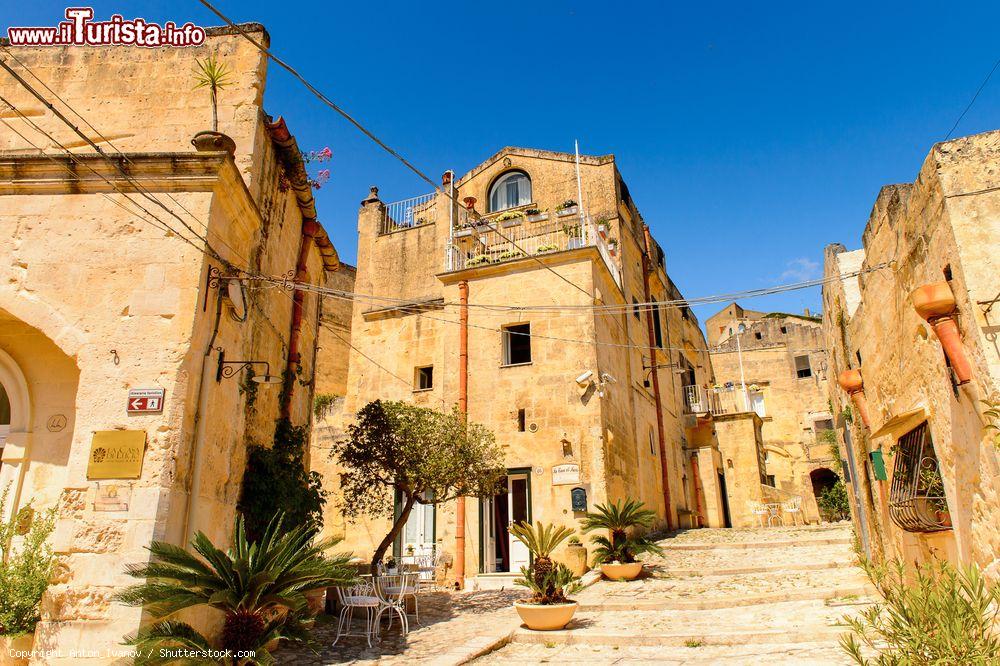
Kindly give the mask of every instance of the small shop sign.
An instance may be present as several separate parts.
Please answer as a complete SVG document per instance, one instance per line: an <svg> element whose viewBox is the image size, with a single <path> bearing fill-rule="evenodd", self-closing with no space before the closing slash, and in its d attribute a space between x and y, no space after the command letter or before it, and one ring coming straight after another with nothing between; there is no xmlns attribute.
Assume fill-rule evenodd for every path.
<svg viewBox="0 0 1000 666"><path fill-rule="evenodd" d="M557 465L552 468L552 485L570 485L580 483L580 472L579 465L575 463L568 463Z"/></svg>
<svg viewBox="0 0 1000 666"><path fill-rule="evenodd" d="M141 475L146 439L146 431L117 430L113 431L98 431L94 433L88 458L87 475L88 479L138 479Z"/></svg>
<svg viewBox="0 0 1000 666"><path fill-rule="evenodd" d="M152 389L132 389L128 391L127 408L127 413L161 413L163 409L163 404L165 393L165 389L161 388L154 388Z"/></svg>

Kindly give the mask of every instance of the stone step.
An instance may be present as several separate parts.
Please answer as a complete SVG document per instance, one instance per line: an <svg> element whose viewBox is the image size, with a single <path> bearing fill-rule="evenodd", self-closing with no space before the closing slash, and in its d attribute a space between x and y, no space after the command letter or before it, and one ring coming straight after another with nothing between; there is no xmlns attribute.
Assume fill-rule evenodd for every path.
<svg viewBox="0 0 1000 666"><path fill-rule="evenodd" d="M626 610L646 611L669 610L708 610L762 605L798 601L822 601L841 598L856 598L862 600L871 598L877 593L874 587L867 584L841 586L822 589L808 589L794 590L758 595L747 595L735 598L731 597L679 599L627 599L596 602L580 601L580 611L619 611Z"/></svg>
<svg viewBox="0 0 1000 666"><path fill-rule="evenodd" d="M818 538L772 541L744 542L690 542L671 544L668 540L659 542L660 547L664 550L734 550L791 548L802 546L847 545L852 545L852 538L832 537L828 538Z"/></svg>
<svg viewBox="0 0 1000 666"><path fill-rule="evenodd" d="M762 573L767 574L774 573L778 574L793 571L819 571L833 569L847 569L854 568L855 564L849 560L832 560L830 561L797 563L789 564L781 564L770 566L718 568L711 567L699 569L665 568L656 567L656 572L676 576L712 576L750 574Z"/></svg>
<svg viewBox="0 0 1000 666"><path fill-rule="evenodd" d="M512 640L515 643L538 644L626 646L666 646L679 647L694 643L711 646L761 644L790 644L823 642L835 645L846 629L839 627L816 626L790 630L780 629L776 630L764 628L738 631L719 631L706 633L676 632L659 634L642 632L600 633L577 631L571 629L541 632L522 629L515 630Z"/></svg>

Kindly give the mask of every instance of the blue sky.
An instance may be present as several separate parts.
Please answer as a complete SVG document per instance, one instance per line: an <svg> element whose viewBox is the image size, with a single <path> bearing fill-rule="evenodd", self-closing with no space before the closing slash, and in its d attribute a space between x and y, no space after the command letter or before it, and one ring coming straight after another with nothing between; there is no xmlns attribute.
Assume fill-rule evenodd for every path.
<svg viewBox="0 0 1000 666"><path fill-rule="evenodd" d="M450 167L461 174L506 144L571 151L575 137L588 154L614 153L636 203L666 252L668 271L686 296L693 297L806 279L820 274L823 246L834 241L856 248L875 196L883 184L913 180L932 144L943 139L1000 54L996 37L1000 6L995 3L785 3L633 3L577 2L494 3L268 2L218 0L218 6L235 20L264 22L272 37L273 50L433 177ZM271 65L265 102L269 113L285 116L302 149L332 148L331 181L317 194L320 217L346 261L356 255L356 206L371 184L379 184L384 201L398 200L430 189L313 97L286 73ZM194 0L153 2L98 2L93 3L99 19L112 13L217 26L219 21ZM957 136L998 128L999 72L955 131ZM4 22L52 26L67 3L38 0L4 13ZM743 302L753 309L797 311L820 306L818 288ZM709 306L696 310L702 320L718 308Z"/></svg>

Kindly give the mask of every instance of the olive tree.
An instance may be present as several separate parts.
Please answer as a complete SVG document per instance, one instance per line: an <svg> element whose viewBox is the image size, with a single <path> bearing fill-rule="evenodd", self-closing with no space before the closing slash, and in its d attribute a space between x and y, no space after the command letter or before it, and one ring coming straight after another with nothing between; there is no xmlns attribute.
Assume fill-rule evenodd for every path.
<svg viewBox="0 0 1000 666"><path fill-rule="evenodd" d="M470 423L456 410L446 413L395 401L376 400L366 405L357 413L355 422L348 426L347 437L335 445L331 454L342 468L340 504L345 515L353 520L363 515L395 517L389 532L377 547L372 559L373 570L402 529L416 503L438 505L464 496L483 497L496 494L501 479L505 473L503 452L492 432L480 424ZM395 498L397 491L401 502L400 511L395 515Z"/></svg>

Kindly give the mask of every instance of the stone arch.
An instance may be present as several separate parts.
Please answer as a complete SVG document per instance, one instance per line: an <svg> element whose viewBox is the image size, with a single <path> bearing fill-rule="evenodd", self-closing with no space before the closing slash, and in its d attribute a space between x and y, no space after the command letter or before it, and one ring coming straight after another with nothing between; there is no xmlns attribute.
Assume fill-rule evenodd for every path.
<svg viewBox="0 0 1000 666"><path fill-rule="evenodd" d="M838 474L826 467L818 467L810 471L809 475L812 486L814 496L818 504L823 492L832 487L841 479Z"/></svg>
<svg viewBox="0 0 1000 666"><path fill-rule="evenodd" d="M27 296L9 287L0 287L0 307L13 317L35 328L47 337L68 356L75 358L88 339L56 309L44 301L34 296Z"/></svg>
<svg viewBox="0 0 1000 666"><path fill-rule="evenodd" d="M31 431L31 403L27 380L19 365L11 355L0 348L0 382L6 391L10 407L10 433L27 433Z"/></svg>

